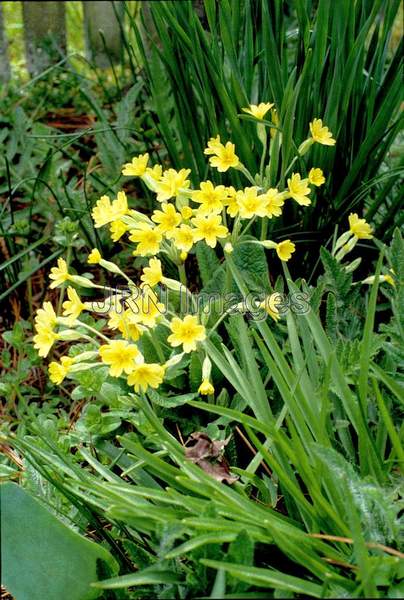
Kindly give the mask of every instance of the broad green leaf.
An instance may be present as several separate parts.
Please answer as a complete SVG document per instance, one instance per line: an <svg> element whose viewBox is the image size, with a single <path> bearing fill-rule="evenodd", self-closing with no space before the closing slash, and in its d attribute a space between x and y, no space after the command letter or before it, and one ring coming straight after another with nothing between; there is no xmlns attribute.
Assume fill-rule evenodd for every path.
<svg viewBox="0 0 404 600"><path fill-rule="evenodd" d="M6 483L0 486L1 502L2 558L2 582L10 593L20 600L59 600L66 597L66 590L70 600L88 600L99 597L100 592L91 587L92 583L97 581L101 573L117 573L117 564L106 549L76 533L61 522L21 487L13 483Z"/></svg>

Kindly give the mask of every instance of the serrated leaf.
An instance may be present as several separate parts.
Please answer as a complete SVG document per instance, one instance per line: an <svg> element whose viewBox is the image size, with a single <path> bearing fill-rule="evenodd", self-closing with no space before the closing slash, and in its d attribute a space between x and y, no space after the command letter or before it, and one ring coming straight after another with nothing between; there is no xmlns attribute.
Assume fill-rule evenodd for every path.
<svg viewBox="0 0 404 600"><path fill-rule="evenodd" d="M220 262L217 257L216 252L205 243L201 242L196 245L196 255L198 263L199 270L202 281L203 287L207 286L212 279L212 276L220 266Z"/></svg>
<svg viewBox="0 0 404 600"><path fill-rule="evenodd" d="M344 268L325 248L321 247L320 251L320 255L325 271L326 279L329 286L336 294L338 299L344 299L348 293L352 282L352 274L347 273Z"/></svg>
<svg viewBox="0 0 404 600"><path fill-rule="evenodd" d="M240 244L234 248L232 255L233 260L243 277L248 277L253 281L261 280L261 285L263 290L269 287L268 267L264 249L261 245L255 244Z"/></svg>

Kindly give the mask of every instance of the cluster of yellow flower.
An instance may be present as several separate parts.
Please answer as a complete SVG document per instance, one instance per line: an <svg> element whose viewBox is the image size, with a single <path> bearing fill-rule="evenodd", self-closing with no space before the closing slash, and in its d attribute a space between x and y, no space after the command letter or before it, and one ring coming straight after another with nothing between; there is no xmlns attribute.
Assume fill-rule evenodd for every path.
<svg viewBox="0 0 404 600"><path fill-rule="evenodd" d="M108 196L103 196L96 204L92 212L95 227L109 226L112 240L116 242L126 233L135 245L134 256L149 257L148 265L142 270L139 287L114 263L104 259L96 248L88 255L88 264L98 264L105 269L124 278L128 282L129 295L120 294L110 289L107 327L120 339L111 339L78 318L83 311L97 312L91 303L82 301L74 287L68 285L62 316L57 315L50 302L46 302L36 315L34 343L41 356L46 357L56 340L71 341L83 339L95 344L94 350L71 357L63 356L59 362L50 362L49 371L51 380L59 385L67 375L99 365L107 365L111 377L125 377L129 386L134 386L135 391L157 388L163 381L167 370L176 365L186 353L195 351L198 345L203 352L203 342L207 336L203 316L187 314L182 318L168 313L163 303L159 302L154 288L163 283L170 289L179 291L181 284L186 286L184 263L193 246L202 240L213 249L220 242L226 255L233 251L234 245L243 240L243 220L249 220L246 230L254 219L280 217L286 199L292 199L302 206L310 205L311 186L320 186L326 181L320 168L312 168L304 179L299 173L292 173L283 191L274 188L264 189L256 184L238 191L231 186L215 185L209 180L200 183L199 189L190 189L189 169L163 171L162 165L149 166L148 153L136 157L122 168L122 175L141 178L146 186L155 193L159 206L150 216L129 208L125 192L120 191L112 202ZM205 153L209 158L210 165L222 173L235 168L246 176L252 184L257 182L240 161L231 142L223 144L218 136L209 140ZM85 288L102 288L86 277L70 274L65 259L59 259L57 267L52 267L50 275L52 288L72 283ZM314 142L330 146L336 143L320 119L314 119L310 126L310 136L298 149L302 156ZM289 240L278 242L263 240L258 242L266 248L274 249L282 261L288 261L295 250L295 245ZM144 335L151 337L161 359L160 363L146 363L137 342ZM158 341L153 340L153 330L161 322L170 331L166 341L173 349L172 356L167 362ZM155 256L164 253L178 267L180 282L163 276L161 261ZM350 235L357 239L371 234L369 226L355 215L350 215ZM210 379L211 363L205 352L202 371L201 394L214 394ZM274 105L268 103L243 109L259 122ZM280 317L273 302L266 311L276 320ZM345 247L348 238L343 240L340 249Z"/></svg>

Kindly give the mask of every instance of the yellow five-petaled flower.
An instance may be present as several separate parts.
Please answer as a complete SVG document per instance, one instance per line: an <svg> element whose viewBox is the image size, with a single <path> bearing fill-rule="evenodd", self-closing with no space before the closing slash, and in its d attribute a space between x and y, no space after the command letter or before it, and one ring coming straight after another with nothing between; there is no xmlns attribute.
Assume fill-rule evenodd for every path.
<svg viewBox="0 0 404 600"><path fill-rule="evenodd" d="M154 228L146 223L138 223L137 228L130 231L129 239L138 244L134 253L134 255L142 255L140 256L154 255L158 253L162 239L162 235L158 228Z"/></svg>
<svg viewBox="0 0 404 600"><path fill-rule="evenodd" d="M203 216L214 213L217 214L222 211L227 195L226 189L224 185L220 185L215 187L211 181L204 182L201 182L200 189L193 192L192 197L192 201L199 203L198 214Z"/></svg>
<svg viewBox="0 0 404 600"><path fill-rule="evenodd" d="M217 243L217 238L224 238L228 236L228 229L222 223L220 215L211 214L205 217L202 216L194 217L191 221L194 227L193 234L194 240L197 241L204 239L207 245L214 249Z"/></svg>
<svg viewBox="0 0 404 600"><path fill-rule="evenodd" d="M123 166L122 171L123 176L131 176L142 177L146 173L149 157L149 153L144 154L133 158L131 163L127 163Z"/></svg>
<svg viewBox="0 0 404 600"><path fill-rule="evenodd" d="M156 363L140 363L135 365L129 374L127 381L128 385L134 386L136 392L142 391L146 391L148 387L157 388L162 382L164 378L165 370L164 366Z"/></svg>
<svg viewBox="0 0 404 600"><path fill-rule="evenodd" d="M164 202L161 207L161 210L155 210L151 218L153 222L157 223L157 230L164 234L168 238L172 237L174 231L181 221L181 215L175 209L175 205Z"/></svg>
<svg viewBox="0 0 404 600"><path fill-rule="evenodd" d="M265 103L261 102L260 104L256 105L252 104L247 108L242 108L243 111L247 113L260 120L264 119L264 118L266 114L274 105L273 103Z"/></svg>
<svg viewBox="0 0 404 600"><path fill-rule="evenodd" d="M67 356L62 356L60 363L54 361L50 363L48 368L50 380L57 385L61 384L69 372L70 368L74 362L73 359Z"/></svg>
<svg viewBox="0 0 404 600"><path fill-rule="evenodd" d="M327 127L323 125L322 120L315 118L309 125L312 138L314 141L323 145L333 146L336 142L336 140L332 138L332 134Z"/></svg>
<svg viewBox="0 0 404 600"><path fill-rule="evenodd" d="M356 213L351 213L348 218L351 233L359 239L372 239L373 235L373 230L371 226L367 223L365 219L360 219Z"/></svg>
<svg viewBox="0 0 404 600"><path fill-rule="evenodd" d="M52 267L49 277L52 281L49 287L53 289L61 285L70 279L71 276L69 275L66 261L62 258L59 258L57 262L57 267Z"/></svg>
<svg viewBox="0 0 404 600"><path fill-rule="evenodd" d="M276 249L277 254L279 258L283 261L288 261L291 257L292 253L295 252L295 244L293 243L289 240L285 240L277 244Z"/></svg>
<svg viewBox="0 0 404 600"><path fill-rule="evenodd" d="M143 273L141 277L141 281L151 287L155 287L155 286L163 281L163 276L161 266L161 261L156 258L151 258L149 261L149 265L143 269Z"/></svg>
<svg viewBox="0 0 404 600"><path fill-rule="evenodd" d="M302 179L299 173L293 173L291 177L287 180L289 193L289 196L296 201L299 205L306 206L311 205L311 200L307 197L310 193L310 187L308 187L308 178Z"/></svg>
<svg viewBox="0 0 404 600"><path fill-rule="evenodd" d="M132 371L135 365L135 359L141 357L140 353L136 345L130 344L124 340L113 340L106 344L99 347L99 352L102 362L110 366L109 370L109 374L114 377L119 377L124 371L127 375Z"/></svg>
<svg viewBox="0 0 404 600"><path fill-rule="evenodd" d="M157 201L164 202L171 198L178 196L179 193L188 189L191 182L187 178L190 173L190 169L182 169L178 172L173 169L168 169L156 183Z"/></svg>
<svg viewBox="0 0 404 600"><path fill-rule="evenodd" d="M177 317L173 318L170 324L170 328L173 333L166 339L171 346L176 347L182 345L184 352L188 353L197 349L197 343L203 341L206 337L205 327L198 323L198 318L193 315L186 315L183 320Z"/></svg>
<svg viewBox="0 0 404 600"><path fill-rule="evenodd" d="M209 160L211 166L217 168L219 172L226 172L229 168L238 166L240 162L238 157L235 153L235 145L229 141L224 146L220 141L220 137L219 135L215 138L211 138L208 143L208 147L204 151L205 154L212 155Z"/></svg>

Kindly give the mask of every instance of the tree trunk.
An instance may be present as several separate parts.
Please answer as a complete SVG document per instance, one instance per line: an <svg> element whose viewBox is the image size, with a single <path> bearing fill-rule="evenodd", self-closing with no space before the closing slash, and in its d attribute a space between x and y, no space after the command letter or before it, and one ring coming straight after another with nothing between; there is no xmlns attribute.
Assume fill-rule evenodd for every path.
<svg viewBox="0 0 404 600"><path fill-rule="evenodd" d="M83 4L86 38L87 58L101 68L106 68L113 63L121 62L122 39L119 22L123 20L124 14L124 7L122 2L116 1L84 1Z"/></svg>
<svg viewBox="0 0 404 600"><path fill-rule="evenodd" d="M8 56L8 46L4 28L3 13L2 5L0 3L0 82L7 82L10 78L10 66Z"/></svg>
<svg viewBox="0 0 404 600"><path fill-rule="evenodd" d="M52 64L56 63L65 55L66 49L65 4L63 1L54 1L50 2L42 1L22 1L27 66L28 70L31 75L36 75Z"/></svg>

